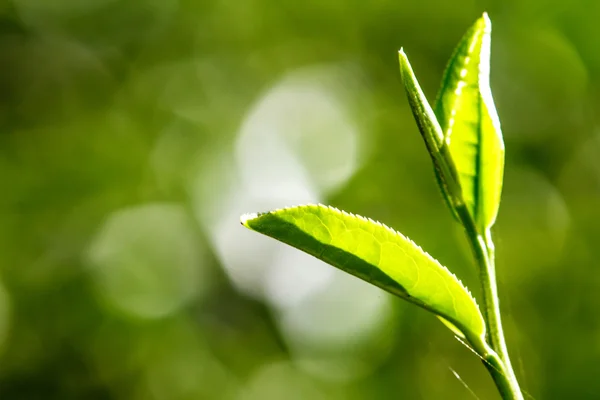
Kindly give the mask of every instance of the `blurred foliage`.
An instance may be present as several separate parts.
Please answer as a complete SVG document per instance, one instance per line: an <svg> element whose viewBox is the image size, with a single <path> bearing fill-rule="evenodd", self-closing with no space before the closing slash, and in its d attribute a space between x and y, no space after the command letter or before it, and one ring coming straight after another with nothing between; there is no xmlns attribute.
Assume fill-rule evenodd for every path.
<svg viewBox="0 0 600 400"><path fill-rule="evenodd" d="M431 316L312 259L242 229L239 214L319 200L384 222L408 235L455 272L478 296L477 277L465 242L441 200L426 153L406 101L398 72L397 51L403 45L430 101L433 97L446 61L466 28L486 10L492 19L492 85L505 136L507 159L504 193L496 230L500 292L509 345L527 399L595 399L600 391L600 271L598 267L600 227L600 139L597 115L600 104L600 2L592 0L370 1L310 0L302 2L266 0L3 0L0 5L0 171L0 305L0 399L391 399L436 399L497 398L494 386L480 362Z"/></svg>

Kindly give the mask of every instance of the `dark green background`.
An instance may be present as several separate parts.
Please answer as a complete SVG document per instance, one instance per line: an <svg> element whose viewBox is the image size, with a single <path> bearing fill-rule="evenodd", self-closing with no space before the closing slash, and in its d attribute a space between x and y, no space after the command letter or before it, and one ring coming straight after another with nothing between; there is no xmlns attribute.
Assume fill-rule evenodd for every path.
<svg viewBox="0 0 600 400"><path fill-rule="evenodd" d="M379 220L405 233L452 270L478 295L477 278L466 243L439 195L428 156L411 115L399 77L397 51L403 46L428 97L433 100L447 59L464 31L486 10L492 19L492 87L503 128L507 154L503 201L495 230L501 303L510 352L527 399L600 399L600 128L597 118L600 96L600 2L593 0L566 1L322 0L4 0L0 4L0 399L493 399L498 397L483 365L431 315L342 274L239 226L239 214L317 200Z"/></svg>

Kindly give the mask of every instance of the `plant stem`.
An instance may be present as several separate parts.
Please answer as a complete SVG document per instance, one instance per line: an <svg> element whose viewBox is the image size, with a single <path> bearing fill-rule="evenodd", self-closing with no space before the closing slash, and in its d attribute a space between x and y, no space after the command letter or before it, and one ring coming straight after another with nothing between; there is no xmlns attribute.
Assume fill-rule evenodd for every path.
<svg viewBox="0 0 600 400"><path fill-rule="evenodd" d="M502 398L506 400L524 400L516 380L511 380L502 360L500 358L491 348L488 348L487 355L483 360L484 364L494 381L499 391Z"/></svg>
<svg viewBox="0 0 600 400"><path fill-rule="evenodd" d="M486 311L486 317L488 341L502 363L504 367L502 377L498 377L494 377L496 384L501 392L509 388L510 392L502 394L504 399L514 399L523 400L523 396L514 372L509 356L502 325L495 271L494 253L494 246L491 239L491 235L488 230L485 240L482 236L477 236L477 243L483 256L478 261L484 263L480 263L480 278L483 290L484 307ZM498 379L507 380L508 387L501 388ZM505 386L505 382L500 383Z"/></svg>
<svg viewBox="0 0 600 400"><path fill-rule="evenodd" d="M488 318L493 318L496 320L487 323L495 328L493 331L490 327L490 339L492 346L506 366L511 379L517 382L510 360L503 330L501 319L495 269L495 250L489 229L486 233L485 243L488 254L487 260L488 282L487 286L490 288L490 294L488 307L493 308L493 313L488 311Z"/></svg>
<svg viewBox="0 0 600 400"><path fill-rule="evenodd" d="M479 234L472 218L466 206L457 207L457 212L464 227L479 268L480 280L482 286L483 308L483 315L486 322L487 334L487 341L491 350L482 356L485 360L486 367L492 376L504 400L524 400L510 360L503 331L500 311L495 269L495 252L490 230L485 233L485 237Z"/></svg>

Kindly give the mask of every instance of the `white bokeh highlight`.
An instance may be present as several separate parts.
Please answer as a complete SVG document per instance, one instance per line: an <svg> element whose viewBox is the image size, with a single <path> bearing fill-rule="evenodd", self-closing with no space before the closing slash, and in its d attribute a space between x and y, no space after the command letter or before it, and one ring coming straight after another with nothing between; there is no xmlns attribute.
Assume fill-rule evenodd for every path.
<svg viewBox="0 0 600 400"><path fill-rule="evenodd" d="M250 211L264 211L280 207L284 204L308 203L319 201L319 196L300 182L290 181L287 186L290 190L274 193L269 197L262 197L248 190L239 176L233 160L230 155L224 152L218 152L212 157L205 158L190 175L188 187L194 208L195 216L206 232L215 253L232 284L243 293L258 299L264 299L264 284L267 272L274 256L283 245L243 228L240 223L240 216Z"/></svg>
<svg viewBox="0 0 600 400"><path fill-rule="evenodd" d="M315 66L294 71L280 79L252 105L243 121L232 153L220 151L203 159L190 174L189 189L198 219L212 241L213 248L231 282L241 292L264 301L272 307L276 322L292 353L292 360L299 374L308 374L321 379L345 381L370 373L387 354L389 347L384 339L395 332L395 324L390 322L394 315L389 296L381 290L343 272L298 250L240 226L240 216L247 213L261 212L294 205L320 202L343 186L355 173L364 154L360 152L360 122L354 117L355 101L360 95L353 72L338 66ZM263 381L260 373L256 379Z"/></svg>
<svg viewBox="0 0 600 400"><path fill-rule="evenodd" d="M296 301L302 297L301 293L309 293L331 272L315 272L312 268L290 267L285 261L287 257L294 258L297 251L242 228L238 220L244 213L266 211L287 206L320 202L327 194L343 185L352 175L358 166L358 124L352 117L352 99L360 95L339 83L345 79L352 81L350 73L338 66L315 66L294 71L282 78L256 100L244 118L232 152L222 149L206 157L191 170L188 187L197 218L207 232L216 254L233 284L241 291L256 298L279 302ZM294 287L294 294L282 288Z"/></svg>
<svg viewBox="0 0 600 400"><path fill-rule="evenodd" d="M91 274L99 296L113 307L131 316L146 318L159 318L171 314L202 294L210 287L210 274L205 267L202 243L195 229L194 220L180 204L157 203L143 205L117 211L110 215L101 227L90 245L87 256Z"/></svg>
<svg viewBox="0 0 600 400"><path fill-rule="evenodd" d="M266 298L278 311L282 312L299 306L320 291L325 290L333 284L332 280L339 275L334 268L319 260L303 252L279 245L268 268L264 283L265 294Z"/></svg>
<svg viewBox="0 0 600 400"><path fill-rule="evenodd" d="M380 289L346 273L328 266L323 263L323 267L331 268L333 276L318 289L311 292L301 300L284 308L278 313L277 322L293 355L293 359L302 370L308 373L330 381L345 382L369 375L390 352L391 337L397 338L396 331L398 315L392 306L390 295Z"/></svg>
<svg viewBox="0 0 600 400"><path fill-rule="evenodd" d="M333 66L316 66L297 70L285 76L261 97L251 109L243 124L237 143L237 161L244 180L251 184L251 190L255 190L264 195L276 190L285 190L285 182L307 180L306 184L312 185L322 194L327 194L346 182L357 169L359 157L359 138L357 122L352 117L352 100L359 95L342 86L343 79L352 81L354 76L344 69ZM280 165L288 167L280 170Z"/></svg>

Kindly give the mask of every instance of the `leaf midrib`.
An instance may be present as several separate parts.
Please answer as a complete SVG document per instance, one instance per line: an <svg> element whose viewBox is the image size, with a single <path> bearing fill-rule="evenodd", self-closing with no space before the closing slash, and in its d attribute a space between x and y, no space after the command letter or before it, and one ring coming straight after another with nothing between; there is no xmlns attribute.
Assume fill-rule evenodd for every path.
<svg viewBox="0 0 600 400"><path fill-rule="evenodd" d="M250 228L254 229L307 253L343 271L347 272L390 293L398 296L422 308L446 319L452 323L468 337L471 337L471 331L469 327L452 316L430 306L419 299L410 295L405 287L400 284L377 266L352 253L335 246L323 242L301 229L296 225L270 212L257 215L258 218L245 222ZM252 226L252 221L265 227L280 226L275 230L265 229ZM344 260L343 266L353 265L354 268L343 269L337 265L342 256ZM326 249L338 254L333 257L326 257ZM453 307L457 312L456 299L452 295ZM313 244L302 248L294 243ZM361 273L361 269L371 271L370 275ZM274 224L269 219L276 220L278 224ZM440 270L434 272L441 274Z"/></svg>

